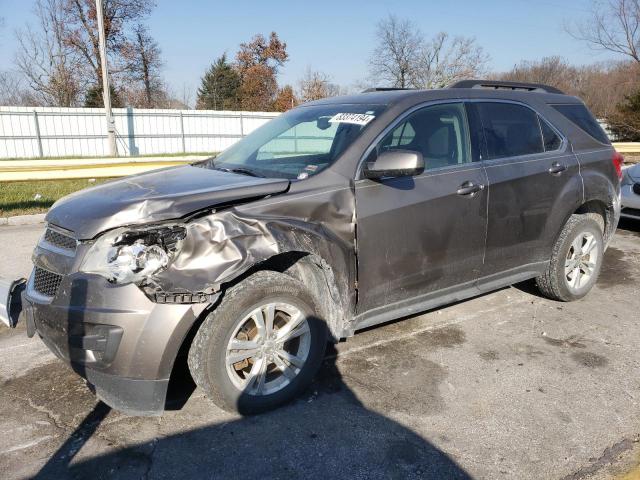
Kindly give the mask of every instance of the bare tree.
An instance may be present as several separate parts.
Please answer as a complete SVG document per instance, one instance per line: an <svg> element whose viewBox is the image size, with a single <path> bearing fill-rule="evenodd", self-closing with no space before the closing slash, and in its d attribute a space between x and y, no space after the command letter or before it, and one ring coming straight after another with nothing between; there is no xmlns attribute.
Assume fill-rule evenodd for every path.
<svg viewBox="0 0 640 480"><path fill-rule="evenodd" d="M544 57L538 61L523 61L513 67L512 71L497 75L497 79L502 80L526 82L532 82L550 85L565 91L575 90L579 75L578 69L570 64L564 59L558 56Z"/></svg>
<svg viewBox="0 0 640 480"><path fill-rule="evenodd" d="M128 78L134 83L133 88L129 87L124 90L131 90L135 97L140 97L132 105L144 108L152 108L157 107L159 103L163 103L167 94L160 74L162 65L160 48L156 41L150 36L145 26L138 24L134 29L132 41L124 44L122 48L122 55L126 62L125 66Z"/></svg>
<svg viewBox="0 0 640 480"><path fill-rule="evenodd" d="M26 92L19 77L12 72L4 71L0 71L0 105L9 106L30 106L38 104L39 102Z"/></svg>
<svg viewBox="0 0 640 480"><path fill-rule="evenodd" d="M17 32L16 36L20 47L15 59L16 66L23 75L34 94L36 100L43 105L68 107L76 105L84 85L82 71L82 61L74 51L66 44L65 21L63 0L36 0L35 11L38 26L28 26L24 29Z"/></svg>
<svg viewBox="0 0 640 480"><path fill-rule="evenodd" d="M568 94L580 97L594 113L598 118L606 118L611 115L626 97L640 88L640 65L633 61L599 63L583 66L573 66L561 57L545 57L538 61L524 61L514 66L511 71L492 75L494 79L542 83L556 87Z"/></svg>
<svg viewBox="0 0 640 480"><path fill-rule="evenodd" d="M394 87L403 88L409 87L418 65L423 44L423 37L418 28L411 21L404 19L400 19L394 15L390 15L378 23L376 33L377 45L369 61L370 75L375 79L375 83L384 83Z"/></svg>
<svg viewBox="0 0 640 480"><path fill-rule="evenodd" d="M636 62L640 63L640 0L594 0L589 20L580 24L567 27L568 32L575 38L582 40L595 49L608 51L620 54L630 58Z"/></svg>
<svg viewBox="0 0 640 480"><path fill-rule="evenodd" d="M324 98L340 95L340 87L337 85L331 82L331 77L323 72L313 70L308 66L304 76L299 82L299 89L297 97L301 102L307 102Z"/></svg>
<svg viewBox="0 0 640 480"><path fill-rule="evenodd" d="M102 76L95 0L36 0L37 25L27 27L17 34L20 49L16 58L16 64L40 103L49 105L70 106L78 104L80 97L85 96L87 104L95 103L102 93ZM160 76L161 63L159 46L140 22L148 15L156 3L152 0L104 0L104 23L108 58L115 96L123 96L137 106L150 107L165 101L166 94Z"/></svg>
<svg viewBox="0 0 640 480"><path fill-rule="evenodd" d="M378 43L370 59L370 73L376 83L382 82L391 86L401 88L411 87L416 88L442 88L455 81L479 76L485 72L489 57L473 38L457 36L452 37L444 31L427 40L416 26L408 20L403 20L391 15L379 23L376 32Z"/></svg>
<svg viewBox="0 0 640 480"><path fill-rule="evenodd" d="M477 44L475 38L458 36L452 37L445 32L441 32L422 46L417 66L414 71L411 81L412 86L419 88L443 88L452 83L457 81L481 76L486 73L486 68L489 58L481 46Z"/></svg>
<svg viewBox="0 0 640 480"><path fill-rule="evenodd" d="M104 23L110 74L117 79L127 72L127 59L121 54L127 49L131 49L131 43L135 43L135 33L132 41L130 26L136 25L150 13L155 4L153 0L104 0ZM93 84L102 88L102 74L101 70L96 11L96 4L94 0L64 0L65 30L66 43L84 58L91 74Z"/></svg>

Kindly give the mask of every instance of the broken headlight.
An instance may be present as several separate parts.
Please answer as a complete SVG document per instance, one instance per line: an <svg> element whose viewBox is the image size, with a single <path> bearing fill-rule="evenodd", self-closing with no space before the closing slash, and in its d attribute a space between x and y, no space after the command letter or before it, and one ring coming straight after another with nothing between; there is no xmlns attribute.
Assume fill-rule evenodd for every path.
<svg viewBox="0 0 640 480"><path fill-rule="evenodd" d="M120 228L107 233L97 239L86 254L79 271L101 275L112 283L123 284L135 283L140 284L145 283L152 276L167 268L181 248L182 242L186 236L186 229L180 225L166 225L135 228Z"/></svg>

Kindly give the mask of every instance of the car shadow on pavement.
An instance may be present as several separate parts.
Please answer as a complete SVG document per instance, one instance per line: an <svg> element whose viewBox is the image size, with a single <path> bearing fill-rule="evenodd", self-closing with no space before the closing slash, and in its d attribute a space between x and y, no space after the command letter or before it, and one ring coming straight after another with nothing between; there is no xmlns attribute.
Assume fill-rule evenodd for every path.
<svg viewBox="0 0 640 480"><path fill-rule="evenodd" d="M625 234L630 234L636 236L640 236L640 220L636 220L628 218L621 218L619 222L616 234L624 233ZM543 296L537 288L535 279L532 279L514 284L513 287L522 292L535 296L544 298ZM609 249L605 254L604 261L604 269L612 263L615 252L613 249ZM599 282L603 284L604 270L601 273Z"/></svg>
<svg viewBox="0 0 640 480"><path fill-rule="evenodd" d="M618 229L623 230L629 233L633 233L638 234L640 233L640 220L636 220L631 218L621 218L618 225Z"/></svg>
<svg viewBox="0 0 640 480"><path fill-rule="evenodd" d="M213 478L230 479L277 478L290 479L294 478L467 479L472 478L444 452L406 427L379 413L368 409L345 383L336 362L338 354L330 344L323 365L313 384L300 399L275 411L257 416L236 417L230 421L162 436L151 441L111 451L107 454L86 460L74 461L74 457L98 430L110 408L100 402L49 460L36 477L41 479L84 478ZM140 429L143 422L157 422L157 419L134 419ZM192 415L192 412L181 412L176 415Z"/></svg>

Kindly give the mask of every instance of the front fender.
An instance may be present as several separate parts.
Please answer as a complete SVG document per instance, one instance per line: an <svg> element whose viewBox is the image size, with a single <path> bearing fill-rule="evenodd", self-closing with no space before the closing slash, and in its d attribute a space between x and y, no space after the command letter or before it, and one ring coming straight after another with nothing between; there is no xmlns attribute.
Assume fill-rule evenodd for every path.
<svg viewBox="0 0 640 480"><path fill-rule="evenodd" d="M280 199L239 206L191 220L186 224L187 234L179 253L168 269L153 277L153 286L157 291L174 294L186 293L210 295L219 292L245 274L274 258L290 252L296 252L309 259L322 273L329 287L330 300L336 305L334 316L342 317L348 322L355 310L355 231L353 210L354 204L352 191L347 188L301 196L284 202Z"/></svg>

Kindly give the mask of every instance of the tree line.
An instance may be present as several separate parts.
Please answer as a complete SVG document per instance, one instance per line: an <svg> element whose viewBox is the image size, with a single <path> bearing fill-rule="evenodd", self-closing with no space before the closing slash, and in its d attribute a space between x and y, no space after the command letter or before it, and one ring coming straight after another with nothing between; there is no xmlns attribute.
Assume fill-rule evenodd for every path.
<svg viewBox="0 0 640 480"><path fill-rule="evenodd" d="M595 49L614 53L618 59L584 66L577 66L558 56L522 61L505 72L489 71L490 56L473 37L453 36L444 31L426 36L413 21L390 15L380 21L375 30L376 43L368 60L368 75L356 84L346 88L335 84L330 75L309 67L295 85L278 83L279 73L289 60L287 45L274 31L268 35L258 34L240 44L234 55L223 54L212 63L203 74L196 94L195 107L199 109L265 111L285 111L301 103L378 86L402 88L442 88L458 80L485 77L496 79L545 83L582 98L598 118L606 120L614 134L624 140L640 140L640 3L634 0L610 0L605 3L594 1L591 13L583 23L567 24L566 33ZM11 105L78 106L102 106L102 78L94 0L35 0L34 9L36 22L16 32L18 47L14 72L0 72L0 104ZM147 28L146 21L155 6L154 0L104 0L105 32L114 106L130 106L142 108L188 108L192 102L190 92L172 93L162 77L163 60L160 47Z"/></svg>
<svg viewBox="0 0 640 480"><path fill-rule="evenodd" d="M97 107L102 105L102 75L99 49L96 4L95 0L35 0L34 5L35 23L29 23L15 33L18 47L14 62L16 73L3 72L0 78L0 91L3 103L67 107L78 106ZM160 48L149 32L145 22L155 5L149 0L104 0L104 22L108 61L112 86L112 99L114 106L132 105L149 108L170 106L171 102L161 75L162 62Z"/></svg>

